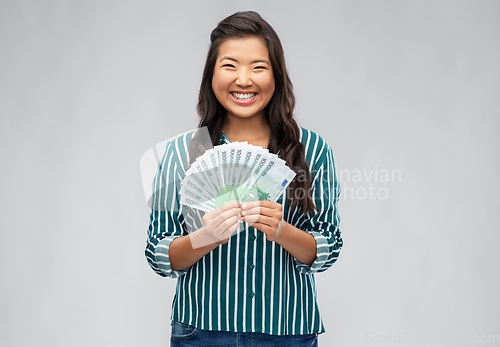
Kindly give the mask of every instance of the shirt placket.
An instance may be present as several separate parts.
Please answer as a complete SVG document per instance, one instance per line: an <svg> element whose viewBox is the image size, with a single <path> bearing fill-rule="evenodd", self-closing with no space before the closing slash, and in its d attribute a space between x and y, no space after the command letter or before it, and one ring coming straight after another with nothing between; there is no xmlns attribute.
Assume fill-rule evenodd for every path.
<svg viewBox="0 0 500 347"><path fill-rule="evenodd" d="M256 273L257 260L256 257L257 244L256 242L257 238L256 234L257 230L255 228L249 227L247 223L242 223L244 226L248 252L246 256L246 307L246 327L248 331L253 331L255 328L255 317L258 307L257 298L259 294L259 288Z"/></svg>

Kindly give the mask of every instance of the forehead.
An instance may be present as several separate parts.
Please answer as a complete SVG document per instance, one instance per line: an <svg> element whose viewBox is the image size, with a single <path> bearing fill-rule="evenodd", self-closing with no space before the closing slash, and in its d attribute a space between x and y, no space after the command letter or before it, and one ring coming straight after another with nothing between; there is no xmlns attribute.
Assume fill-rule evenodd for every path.
<svg viewBox="0 0 500 347"><path fill-rule="evenodd" d="M218 49L218 59L220 59L227 56L239 60L254 60L259 58L269 60L269 54L267 46L263 38L251 36L250 37L236 38L232 38L224 40L220 45Z"/></svg>

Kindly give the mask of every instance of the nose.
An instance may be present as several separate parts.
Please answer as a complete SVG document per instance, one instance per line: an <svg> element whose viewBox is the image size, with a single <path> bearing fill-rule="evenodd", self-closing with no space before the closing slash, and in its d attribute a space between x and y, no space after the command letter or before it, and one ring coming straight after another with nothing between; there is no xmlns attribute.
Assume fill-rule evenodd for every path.
<svg viewBox="0 0 500 347"><path fill-rule="evenodd" d="M246 87L254 85L247 71L241 71L238 75L237 80L236 78L235 84L241 87Z"/></svg>

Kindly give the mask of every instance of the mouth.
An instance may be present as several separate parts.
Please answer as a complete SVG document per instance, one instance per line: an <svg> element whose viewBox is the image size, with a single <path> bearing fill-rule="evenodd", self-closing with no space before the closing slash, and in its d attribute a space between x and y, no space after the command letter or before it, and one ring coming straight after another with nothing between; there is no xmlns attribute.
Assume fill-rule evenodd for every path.
<svg viewBox="0 0 500 347"><path fill-rule="evenodd" d="M246 102L250 102L256 99L257 93L244 93L234 92L230 92L231 95L235 101Z"/></svg>

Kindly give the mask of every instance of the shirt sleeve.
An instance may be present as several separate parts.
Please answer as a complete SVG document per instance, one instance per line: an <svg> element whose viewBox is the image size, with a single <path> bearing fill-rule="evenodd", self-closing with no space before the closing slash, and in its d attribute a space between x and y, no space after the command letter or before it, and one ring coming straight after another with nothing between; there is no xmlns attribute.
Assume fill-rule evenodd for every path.
<svg viewBox="0 0 500 347"><path fill-rule="evenodd" d="M155 272L161 276L176 278L185 274L189 268L178 271L172 270L169 255L169 248L172 241L176 238L187 234L183 226L183 216L181 212L178 197L178 193L180 186L181 173L182 167L179 161L179 157L176 151L176 146L172 144L168 144L164 155L158 167L153 183L153 194L151 198L151 210L147 243L145 253L148 263Z"/></svg>
<svg viewBox="0 0 500 347"><path fill-rule="evenodd" d="M316 205L320 210L310 218L305 218L299 229L307 231L314 236L317 247L317 257L311 266L302 263L294 258L296 268L303 274L311 274L325 271L338 259L343 243L339 227L340 221L340 217L338 211L338 202L340 195L340 186L338 181L334 163L333 152L331 148L327 147L325 155L321 158L320 163L312 172L312 178L311 195Z"/></svg>

